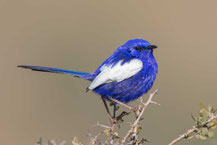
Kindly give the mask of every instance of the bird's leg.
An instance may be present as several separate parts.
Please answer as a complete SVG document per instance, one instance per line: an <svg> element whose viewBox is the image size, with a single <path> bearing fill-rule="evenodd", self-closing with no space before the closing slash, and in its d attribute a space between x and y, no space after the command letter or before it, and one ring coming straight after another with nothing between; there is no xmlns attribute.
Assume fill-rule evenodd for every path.
<svg viewBox="0 0 217 145"><path fill-rule="evenodd" d="M129 109L133 112L134 112L134 113L137 119L138 115L138 112L141 110L138 108L136 108L128 105L115 99L111 98L108 99L112 102L118 103L118 104L123 106Z"/></svg>
<svg viewBox="0 0 217 145"><path fill-rule="evenodd" d="M113 106L113 119L117 118L116 117L116 112L119 108L120 107L116 105L118 104L114 102L112 102L111 101L110 106Z"/></svg>
<svg viewBox="0 0 217 145"><path fill-rule="evenodd" d="M115 124L117 124L117 125L120 129L120 123L124 121L123 118L123 117L128 115L131 113L129 112L123 111L120 115L116 116L116 112L119 108L118 104L115 102L113 102L110 100L111 101L110 106L111 106L115 107L113 109L113 119Z"/></svg>
<svg viewBox="0 0 217 145"><path fill-rule="evenodd" d="M116 118L116 114L117 108L116 109L117 106L116 105L118 104L114 103L114 104L113 108L114 106L113 110L113 119Z"/></svg>
<svg viewBox="0 0 217 145"><path fill-rule="evenodd" d="M113 119L108 107L107 103L104 99L103 96L101 96L103 103L106 109L107 114L108 114L111 125L111 131L115 130L114 129L115 122L114 119Z"/></svg>

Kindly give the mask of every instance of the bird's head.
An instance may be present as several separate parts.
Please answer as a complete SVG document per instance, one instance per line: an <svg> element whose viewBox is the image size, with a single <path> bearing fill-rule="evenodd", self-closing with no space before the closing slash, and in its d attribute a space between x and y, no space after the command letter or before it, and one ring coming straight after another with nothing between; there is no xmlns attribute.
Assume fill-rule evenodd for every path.
<svg viewBox="0 0 217 145"><path fill-rule="evenodd" d="M131 56L136 57L144 57L153 53L153 49L155 49L158 47L155 45L151 45L148 41L141 39L134 39L127 41L127 42L119 48L122 50L128 52Z"/></svg>

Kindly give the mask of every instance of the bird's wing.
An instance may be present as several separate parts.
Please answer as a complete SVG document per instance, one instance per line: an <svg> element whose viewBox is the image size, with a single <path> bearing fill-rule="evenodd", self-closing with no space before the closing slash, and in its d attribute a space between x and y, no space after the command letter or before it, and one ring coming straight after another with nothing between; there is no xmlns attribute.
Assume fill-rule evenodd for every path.
<svg viewBox="0 0 217 145"><path fill-rule="evenodd" d="M109 66L105 64L100 69L100 73L97 75L88 88L88 89L92 90L99 86L103 84L112 82L117 81L115 82L120 82L128 78L129 78L137 73L141 70L143 66L143 62L141 60L137 59L132 59L132 60L123 64L122 65L123 60L120 61L114 65L109 65Z"/></svg>

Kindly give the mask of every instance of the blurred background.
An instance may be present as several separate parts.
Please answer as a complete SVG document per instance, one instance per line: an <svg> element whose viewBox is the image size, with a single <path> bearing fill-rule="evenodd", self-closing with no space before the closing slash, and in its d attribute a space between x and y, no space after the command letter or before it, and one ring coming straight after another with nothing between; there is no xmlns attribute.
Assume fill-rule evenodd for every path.
<svg viewBox="0 0 217 145"><path fill-rule="evenodd" d="M85 89L90 83L86 81L66 75L33 72L15 67L20 64L29 65L38 65L62 68L87 72L93 72L105 59L111 55L116 48L130 39L139 38L145 39L159 47L154 53L159 65L159 72L156 82L151 91L158 88L159 92L155 99L161 106L153 105L147 109L143 123L143 136L154 145L163 145L168 143L193 125L190 112L198 112L200 104L217 106L216 88L217 84L217 49L216 45L217 39L217 0L180 0L176 1L172 0L121 0L117 1L61 0L0 0L0 95L1 99L0 104L0 137L2 145L33 145L42 137L44 141L54 139L58 142L65 140L70 144L75 135L83 142L87 142L88 129L98 121L103 124L108 122L107 115L103 107L100 97L91 92L85 93ZM203 141L194 139L190 141L186 140L182 141L179 145L217 145L217 134L213 138Z"/></svg>

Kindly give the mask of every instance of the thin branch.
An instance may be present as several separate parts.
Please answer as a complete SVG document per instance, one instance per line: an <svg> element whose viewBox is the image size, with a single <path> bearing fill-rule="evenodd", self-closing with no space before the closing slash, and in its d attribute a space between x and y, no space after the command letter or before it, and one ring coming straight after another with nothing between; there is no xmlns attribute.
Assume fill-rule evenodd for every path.
<svg viewBox="0 0 217 145"><path fill-rule="evenodd" d="M97 124L94 126L99 126L103 128L110 129L110 127L99 123L98 121Z"/></svg>
<svg viewBox="0 0 217 145"><path fill-rule="evenodd" d="M193 128L191 129L190 129L185 133L181 135L177 138L175 139L170 143L167 145L173 145L177 143L183 139L189 137L191 133L195 132L197 130ZM210 122L215 120L216 118L217 120L217 115L212 114L211 118L204 123L204 125L208 124Z"/></svg>
<svg viewBox="0 0 217 145"><path fill-rule="evenodd" d="M140 122L141 117L143 114L148 105L152 103L155 104L157 103L153 103L152 99L154 95L158 92L158 89L156 90L151 94L150 94L149 98L145 104L142 100L141 98L141 102L143 105L142 110L138 112L138 116L137 118L133 124L131 128L127 133L124 138L123 137L122 143L125 143L127 139L130 135L130 134L135 133L136 133L138 126L139 120Z"/></svg>
<svg viewBox="0 0 217 145"><path fill-rule="evenodd" d="M115 99L111 98L108 99L119 104L120 105L121 105L129 109L134 111L135 109L135 108L125 104L126 103L123 103Z"/></svg>
<svg viewBox="0 0 217 145"><path fill-rule="evenodd" d="M100 132L102 133L98 133L94 138L91 138L91 143L90 141L89 145L95 145L97 141L97 138L104 132Z"/></svg>
<svg viewBox="0 0 217 145"><path fill-rule="evenodd" d="M192 128L193 129L190 129L185 133L181 135L170 143L167 145L173 145L185 138L186 138L192 133L196 130Z"/></svg>

